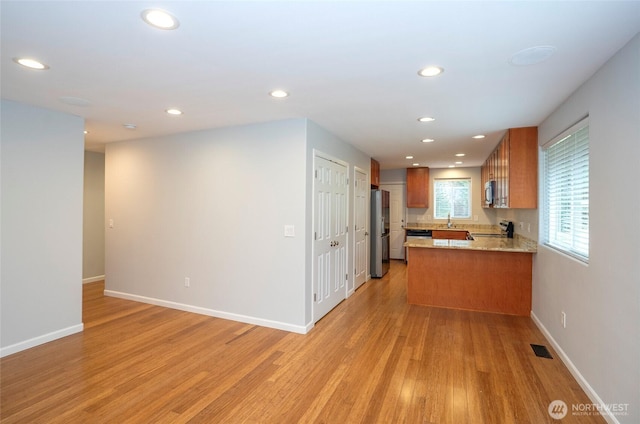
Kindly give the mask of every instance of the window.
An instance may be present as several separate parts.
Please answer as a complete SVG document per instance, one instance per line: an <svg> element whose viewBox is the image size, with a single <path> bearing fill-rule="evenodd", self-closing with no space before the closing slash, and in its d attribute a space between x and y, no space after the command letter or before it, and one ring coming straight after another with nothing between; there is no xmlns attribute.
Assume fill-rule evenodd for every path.
<svg viewBox="0 0 640 424"><path fill-rule="evenodd" d="M588 262L589 252L589 129L588 118L583 120L566 131L543 147L543 197L543 243L548 246L559 250L584 262Z"/></svg>
<svg viewBox="0 0 640 424"><path fill-rule="evenodd" d="M471 179L467 178L463 179L434 179L434 219L447 219L449 215L451 219L467 219L471 217Z"/></svg>

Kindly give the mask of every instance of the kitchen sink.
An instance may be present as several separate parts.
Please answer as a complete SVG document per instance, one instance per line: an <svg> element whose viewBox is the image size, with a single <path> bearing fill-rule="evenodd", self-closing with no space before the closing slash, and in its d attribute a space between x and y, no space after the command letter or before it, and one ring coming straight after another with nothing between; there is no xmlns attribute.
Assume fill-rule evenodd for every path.
<svg viewBox="0 0 640 424"><path fill-rule="evenodd" d="M481 237L489 237L500 238L504 238L507 236L503 234L491 233L473 233L470 235L474 238Z"/></svg>

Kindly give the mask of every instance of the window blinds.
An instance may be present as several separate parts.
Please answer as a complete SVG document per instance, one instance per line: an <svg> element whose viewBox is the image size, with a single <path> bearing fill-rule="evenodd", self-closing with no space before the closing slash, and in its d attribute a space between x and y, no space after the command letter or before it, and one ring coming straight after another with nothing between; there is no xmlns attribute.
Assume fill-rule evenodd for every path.
<svg viewBox="0 0 640 424"><path fill-rule="evenodd" d="M544 243L549 246L588 263L589 251L589 134L588 119L584 119L547 145L544 151L544 205L543 209L544 219Z"/></svg>
<svg viewBox="0 0 640 424"><path fill-rule="evenodd" d="M450 213L451 219L471 218L471 202L470 198L471 190L471 179L434 179L434 189L435 193L434 198L434 219L447 219Z"/></svg>

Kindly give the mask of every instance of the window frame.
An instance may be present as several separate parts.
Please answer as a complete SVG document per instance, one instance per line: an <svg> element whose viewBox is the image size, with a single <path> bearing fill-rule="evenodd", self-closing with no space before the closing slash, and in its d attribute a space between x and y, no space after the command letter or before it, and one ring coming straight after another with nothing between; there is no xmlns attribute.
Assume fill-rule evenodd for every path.
<svg viewBox="0 0 640 424"><path fill-rule="evenodd" d="M589 195L590 173L590 152L589 117L587 116L561 133L542 146L540 170L541 180L541 224L540 234L541 244L547 247L562 253L585 264L589 264L590 240L590 204ZM576 150L576 145L564 149L568 152L563 153L562 166L571 161L569 170L562 174L565 184L556 183L555 188L564 191L566 195L560 194L550 201L549 184L549 153L554 148L560 148L560 144L573 138L575 143L575 139L586 127L586 134L581 143ZM577 185L572 182L577 181L581 184L586 184L586 188L576 189ZM567 186L566 182L569 177L573 184ZM557 205L552 212L550 203ZM586 191L586 197L579 199L580 193L584 196ZM555 213L555 219L551 219L551 213ZM569 205L561 209L560 204ZM561 173L555 168L554 173ZM584 175L586 169L586 178Z"/></svg>
<svg viewBox="0 0 640 424"><path fill-rule="evenodd" d="M471 219L473 214L472 205L473 198L472 183L472 178L468 177L462 177L454 178L448 177L446 178L434 178L433 183L434 184L433 191L434 205L433 213L434 219L447 219L447 216L438 216L438 207L437 194L438 190L437 186L439 182L463 181L468 183L468 193L467 206L468 216L459 216L454 214L450 212L451 214L450 218L459 220L464 219ZM452 204L450 202L451 209L454 209ZM451 201L451 198L448 199Z"/></svg>

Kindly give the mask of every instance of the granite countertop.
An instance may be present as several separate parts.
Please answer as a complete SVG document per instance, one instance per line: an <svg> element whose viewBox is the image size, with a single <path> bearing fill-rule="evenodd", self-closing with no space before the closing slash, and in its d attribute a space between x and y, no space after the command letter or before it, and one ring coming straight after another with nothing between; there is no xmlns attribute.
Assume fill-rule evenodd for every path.
<svg viewBox="0 0 640 424"><path fill-rule="evenodd" d="M492 234L500 235L502 232L499 226L495 225L477 224L455 224L451 227L447 227L447 224L442 224L412 223L408 223L402 227L406 230L440 230L463 231L467 231L471 233Z"/></svg>
<svg viewBox="0 0 640 424"><path fill-rule="evenodd" d="M517 235L513 238L499 237L480 237L473 240L426 239L416 239L405 242L404 247L423 248L453 249L470 250L495 251L529 253L537 253L537 242Z"/></svg>

